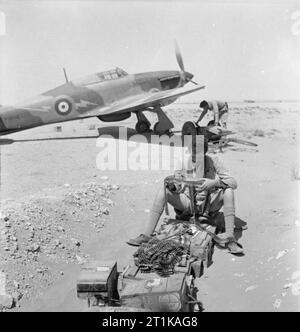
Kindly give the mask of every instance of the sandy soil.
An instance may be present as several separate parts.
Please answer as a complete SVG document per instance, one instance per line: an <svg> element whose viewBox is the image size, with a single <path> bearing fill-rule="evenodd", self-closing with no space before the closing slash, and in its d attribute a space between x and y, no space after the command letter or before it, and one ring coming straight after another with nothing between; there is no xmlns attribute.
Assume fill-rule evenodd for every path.
<svg viewBox="0 0 300 332"><path fill-rule="evenodd" d="M61 124L62 132L55 131L56 124L6 136L1 138L1 208L2 212L1 227L2 240L0 269L7 274L7 289L19 297L15 310L28 311L65 311L84 310L86 304L77 300L75 288L77 275L81 264L87 259L117 259L119 270L127 263L135 249L125 244L126 239L141 234L156 191L162 180L170 172L153 170L143 171L100 171L96 163L99 154L98 127L103 125L96 119ZM299 136L299 104L230 104L229 128L238 132L238 137L250 140L258 144L257 148L234 144L226 148L223 153L218 153L240 185L236 191L236 206L237 216L248 224L248 229L240 240L247 254L243 257L234 257L225 251L215 250L214 263L198 282L199 296L206 311L300 311L300 244L299 185L300 175ZM167 107L167 112L174 122L179 131L184 121L198 118L197 105L174 104ZM104 127L100 132L115 135L118 123ZM136 120L132 117L120 125L133 128ZM23 222L27 228L29 236L22 236ZM20 246L16 251L14 241ZM33 207L31 215L27 212ZM81 205L76 203L78 197ZM30 268L28 262L34 264Z"/></svg>

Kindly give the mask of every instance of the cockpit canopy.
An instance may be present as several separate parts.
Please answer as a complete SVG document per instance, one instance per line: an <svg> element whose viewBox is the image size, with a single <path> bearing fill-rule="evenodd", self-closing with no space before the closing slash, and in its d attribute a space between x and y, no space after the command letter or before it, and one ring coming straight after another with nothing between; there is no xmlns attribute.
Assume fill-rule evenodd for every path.
<svg viewBox="0 0 300 332"><path fill-rule="evenodd" d="M88 76L79 79L73 80L72 81L73 84L78 85L84 86L94 84L105 81L110 80L117 79L125 76L129 74L122 69L117 67L117 68L110 70L98 73L92 74Z"/></svg>

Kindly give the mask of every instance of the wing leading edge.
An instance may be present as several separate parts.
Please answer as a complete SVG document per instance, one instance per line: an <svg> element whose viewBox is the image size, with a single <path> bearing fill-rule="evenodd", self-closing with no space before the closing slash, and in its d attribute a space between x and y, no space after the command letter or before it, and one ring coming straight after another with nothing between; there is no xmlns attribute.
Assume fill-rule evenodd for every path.
<svg viewBox="0 0 300 332"><path fill-rule="evenodd" d="M148 93L124 99L104 108L92 110L94 116L104 115L113 113L116 114L124 113L128 112L141 111L149 107L162 106L169 100L171 101L182 96L199 90L205 88L205 86L197 86L197 87L190 89L183 87L172 90L163 91Z"/></svg>

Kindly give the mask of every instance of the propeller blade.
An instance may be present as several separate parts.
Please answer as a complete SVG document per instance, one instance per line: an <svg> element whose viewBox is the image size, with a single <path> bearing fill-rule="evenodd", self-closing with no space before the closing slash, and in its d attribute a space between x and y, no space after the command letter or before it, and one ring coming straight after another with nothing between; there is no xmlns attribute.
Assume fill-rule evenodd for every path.
<svg viewBox="0 0 300 332"><path fill-rule="evenodd" d="M181 53L178 45L175 39L174 43L175 47L176 58L179 66L182 72L184 72L185 71L184 66L184 65Z"/></svg>

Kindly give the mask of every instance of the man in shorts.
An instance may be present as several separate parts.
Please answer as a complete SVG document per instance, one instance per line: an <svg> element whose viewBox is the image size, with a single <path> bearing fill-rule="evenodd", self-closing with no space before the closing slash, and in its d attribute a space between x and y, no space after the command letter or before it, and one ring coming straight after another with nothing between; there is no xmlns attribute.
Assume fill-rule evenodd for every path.
<svg viewBox="0 0 300 332"><path fill-rule="evenodd" d="M209 101L203 100L199 105L202 110L202 112L199 117L199 118L196 123L197 124L201 121L208 111L212 111L214 116L214 120L210 121L208 125L212 124L216 125L220 125L225 128L227 128L228 110L228 106L227 102L219 101L213 100L215 101Z"/></svg>
<svg viewBox="0 0 300 332"><path fill-rule="evenodd" d="M199 200L200 206L208 194L208 206L205 211L208 215L214 215L223 207L225 223L225 232L218 234L220 240L220 244L225 245L231 242L235 242L234 234L235 222L235 214L234 191L237 187L237 182L229 173L220 160L214 155L210 155L206 154L208 147L208 143L205 139L204 148L205 157L204 178L203 177L203 164L197 162L197 158L193 158L190 150L187 160L182 162L181 170L190 176L198 179L203 178L199 183L197 196L195 197L196 201ZM155 197L153 205L150 211L147 225L144 232L137 237L128 241L128 245L138 246L150 240L151 236L155 229L163 212L165 204L164 187L162 186ZM187 214L191 213L191 199L187 190L182 191L173 186L166 189L166 196L168 203L173 206L177 214ZM235 245L235 253L242 253L242 249L240 252ZM201 152L203 156L203 148ZM205 213L203 217L205 218Z"/></svg>

